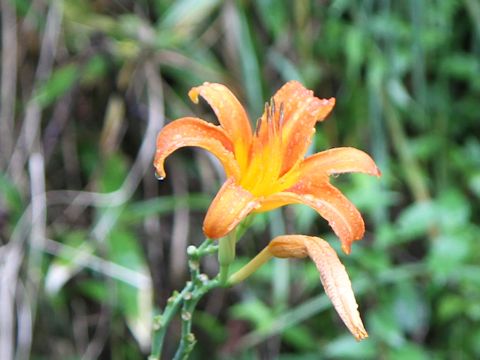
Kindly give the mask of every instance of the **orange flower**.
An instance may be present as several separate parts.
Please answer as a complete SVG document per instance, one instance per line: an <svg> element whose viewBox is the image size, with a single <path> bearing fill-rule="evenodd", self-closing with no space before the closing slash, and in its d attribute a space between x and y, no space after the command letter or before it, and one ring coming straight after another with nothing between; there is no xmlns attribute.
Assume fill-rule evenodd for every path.
<svg viewBox="0 0 480 360"><path fill-rule="evenodd" d="M154 164L159 177L165 177L164 162L167 156L180 147L197 146L212 152L221 162L226 172L227 179L212 202L204 221L203 231L210 238L221 238L233 230L250 212L260 212L295 203L308 205L326 219L341 241L343 250L349 254L352 242L363 237L365 225L360 214L353 204L347 200L339 190L329 183L328 175L350 172L360 172L378 176L380 172L373 161L365 152L352 148L335 148L304 158L306 152L315 131L315 122L324 120L335 104L335 99L318 99L298 82L292 81L285 84L273 97L259 120L254 134L245 110L230 90L221 84L207 83L192 89L188 94L195 103L200 95L210 104L220 123L218 127L199 118L187 117L176 120L164 127L157 137L157 147Z"/></svg>

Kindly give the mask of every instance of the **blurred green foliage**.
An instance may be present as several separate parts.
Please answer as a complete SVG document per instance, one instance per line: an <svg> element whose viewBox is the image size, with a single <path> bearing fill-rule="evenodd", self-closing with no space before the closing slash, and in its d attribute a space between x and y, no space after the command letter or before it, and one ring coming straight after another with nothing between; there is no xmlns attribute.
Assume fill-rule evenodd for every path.
<svg viewBox="0 0 480 360"><path fill-rule="evenodd" d="M368 227L365 239L354 246L351 256L342 258L351 277L370 338L357 344L341 323L324 294L313 264L297 261L274 260L246 282L230 290L216 290L201 303L194 324L199 342L193 356L235 359L480 359L480 92L480 6L477 0L434 0L234 1L200 0L157 1L2 0L2 13L16 18L13 36L6 17L2 15L2 144L0 184L0 261L2 313L14 317L0 326L1 354L36 359L143 358L148 348L151 314L185 278L185 246L201 241L201 221L223 175L203 152L182 149L167 162L168 178L157 184L151 166L156 131L171 119L192 114L213 120L210 109L188 103L188 89L205 81L226 83L248 107L252 121L260 116L265 101L287 80L298 79L321 97L336 96L337 106L327 121L318 125L313 152L336 146L354 146L368 151L384 173L379 181L358 174L334 180L363 213ZM256 218L252 229L239 245L238 268L278 233L295 232L323 236L339 249L338 243L322 219L305 207L294 206ZM203 265L208 273L216 273L215 259ZM177 334L172 330L166 352L173 350ZM15 103L4 103L13 87ZM17 49L7 48L8 38L17 44Z"/></svg>

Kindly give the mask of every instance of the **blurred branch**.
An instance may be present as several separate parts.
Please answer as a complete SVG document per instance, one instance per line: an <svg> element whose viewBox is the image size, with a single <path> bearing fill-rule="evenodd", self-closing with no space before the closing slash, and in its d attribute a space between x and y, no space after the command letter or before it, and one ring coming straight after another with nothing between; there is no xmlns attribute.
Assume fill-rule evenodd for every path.
<svg viewBox="0 0 480 360"><path fill-rule="evenodd" d="M3 304L0 308L0 359L5 360L12 360L14 357L14 343L15 313L14 308L16 291L17 287L18 275L23 258L23 248L20 242L11 240L7 245L0 263L3 265L0 271L0 304Z"/></svg>
<svg viewBox="0 0 480 360"><path fill-rule="evenodd" d="M45 160L45 162L47 165L54 151L55 147L59 140L61 134L66 126L71 115L72 102L74 90L70 90L62 97L62 101L56 102L51 119L47 126L45 127L43 139L43 149Z"/></svg>
<svg viewBox="0 0 480 360"><path fill-rule="evenodd" d="M424 201L430 199L430 194L419 164L417 160L413 155L405 133L397 114L390 103L386 100L384 101L385 115L387 124L394 147L399 157L406 175L406 180L416 201Z"/></svg>
<svg viewBox="0 0 480 360"><path fill-rule="evenodd" d="M35 92L39 84L50 76L54 62L57 49L57 44L60 32L63 15L63 1L57 0L50 4L47 16L45 28L43 35L39 59L35 76L35 82L32 90L32 94L27 106L23 123L8 169L10 175L14 182L21 183L23 170L24 165L33 148L35 141L38 141L38 135L40 131L41 109L35 98Z"/></svg>
<svg viewBox="0 0 480 360"><path fill-rule="evenodd" d="M173 284L180 283L184 274L187 260L186 251L188 239L190 218L190 213L188 207L176 206L173 219L172 241L170 247L170 266L169 277ZM168 169L172 172L171 180L174 196L182 197L188 195L187 178L183 164L174 164Z"/></svg>
<svg viewBox="0 0 480 360"><path fill-rule="evenodd" d="M468 10L468 12L472 19L472 23L477 33L477 38L480 39L480 4L478 1L472 0L464 0L465 3Z"/></svg>
<svg viewBox="0 0 480 360"><path fill-rule="evenodd" d="M27 327L31 332L34 328L37 303L37 297L42 279L42 263L43 253L35 249L42 248L46 234L46 224L47 220L46 216L47 206L46 208L45 181L45 166L43 156L39 153L33 153L29 160L29 170L31 201L31 217L36 220L31 224L29 240L30 247L28 256L27 273L28 282L25 291L28 295L30 299L31 324ZM18 351L28 356L24 359L28 359L30 352L31 343L26 342L22 343L20 341ZM33 334L30 334L29 339L31 340ZM27 331L23 327L22 332Z"/></svg>
<svg viewBox="0 0 480 360"><path fill-rule="evenodd" d="M123 183L118 190L107 194L91 193L80 192L76 198L72 201L72 206L77 206L81 204L95 202L105 203L112 207L122 205L131 198L148 169L151 169L153 177L153 169L151 164L152 158L152 150L155 146L156 135L163 125L164 119L161 102L154 100L156 102L149 113L147 126L142 137L142 142L136 158L130 170ZM116 221L118 213L116 215L111 212L105 212L99 220L92 231L92 235L97 239L103 239ZM147 79L155 77L155 68L148 60L145 66ZM161 94L161 90L156 86L154 94ZM152 92L148 93L153 96Z"/></svg>
<svg viewBox="0 0 480 360"><path fill-rule="evenodd" d="M8 0L1 0L2 45L1 68L0 122L0 132L2 139L0 143L0 168L7 164L12 151L14 135L14 113L16 94L17 70L17 29L15 5Z"/></svg>
<svg viewBox="0 0 480 360"><path fill-rule="evenodd" d="M161 297L160 290L164 283L162 279L166 274L162 270L162 264L164 264L164 257L161 233L161 223L159 217L154 215L145 217L144 224L148 261L152 278L152 284L154 295L154 303L158 304ZM148 60L145 66L145 76L147 83L148 107L148 118L157 118L155 122L163 124L165 116L164 99L164 91L159 67L155 65L155 61ZM157 179L153 177L144 177L143 181L145 198L154 198L158 197L158 184Z"/></svg>
<svg viewBox="0 0 480 360"><path fill-rule="evenodd" d="M111 313L108 302L104 302L101 307L99 316L97 317L96 328L93 336L84 353L81 358L81 360L93 360L98 359L108 338L110 331L110 326Z"/></svg>
<svg viewBox="0 0 480 360"><path fill-rule="evenodd" d="M7 360L13 359L15 343L14 339L15 317L14 305L17 298L17 284L19 280L19 273L24 254L24 241L30 236L32 245L42 246L46 230L46 202L43 157L37 153L30 158L29 164L31 183L31 203L26 209L15 227L9 242L4 248L3 259L3 267L0 272L1 276L0 287L0 302L2 306L0 310L2 321L0 325L0 358ZM41 256L32 252L28 269L29 275L29 280L32 280L36 291L36 286L40 280L40 270ZM22 334L19 339L19 358L29 355L32 335ZM19 323L19 331L33 330L34 310L31 315L21 319L31 318L32 323L27 325L24 321ZM33 299L32 291L28 291Z"/></svg>
<svg viewBox="0 0 480 360"><path fill-rule="evenodd" d="M123 282L139 289L146 289L151 287L151 282L150 277L146 274L136 271L130 269L92 254L86 251L66 245L51 239L46 238L44 241L43 247L37 249L53 255L58 258L67 260L84 268L87 268L102 274L106 276Z"/></svg>
<svg viewBox="0 0 480 360"><path fill-rule="evenodd" d="M31 347L33 338L34 322L34 315L31 310L33 306L32 302L37 300L37 296L32 296L31 291L27 291L25 284L20 280L17 285L17 294L16 298L17 306L17 310L16 314L17 318L17 351L15 357L16 360L27 360L31 358Z"/></svg>

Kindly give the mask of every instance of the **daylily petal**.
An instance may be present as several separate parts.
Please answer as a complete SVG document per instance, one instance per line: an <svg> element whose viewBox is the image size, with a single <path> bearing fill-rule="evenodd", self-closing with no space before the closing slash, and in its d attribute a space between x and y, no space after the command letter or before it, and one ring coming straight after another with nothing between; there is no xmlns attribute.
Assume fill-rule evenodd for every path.
<svg viewBox="0 0 480 360"><path fill-rule="evenodd" d="M213 239L221 238L226 235L232 230L251 212L260 205L258 201L249 191L236 184L235 180L232 176L222 186L209 208L204 221L203 230L206 236Z"/></svg>
<svg viewBox="0 0 480 360"><path fill-rule="evenodd" d="M361 340L369 336L364 327L358 311L358 305L355 299L350 280L344 266L340 261L334 249L324 240L319 238L300 235L287 235L277 237L270 242L268 249L274 256L283 258L288 257L298 258L303 257L307 254L314 262L320 274L320 278L326 293L332 302L337 312L347 327L357 340Z"/></svg>
<svg viewBox="0 0 480 360"><path fill-rule="evenodd" d="M192 146L200 147L209 151L219 159L225 169L227 176L239 177L240 170L233 153L233 145L221 127L209 123L201 119L189 117L185 117L174 121L165 126L160 132L157 137L156 144L156 152L154 162L157 174L161 177L165 177L164 162L167 157L173 152L181 147Z"/></svg>
<svg viewBox="0 0 480 360"><path fill-rule="evenodd" d="M245 170L248 159L248 154L252 136L252 129L247 115L243 107L233 93L225 86L221 84L205 82L203 85L190 89L189 95L193 102L198 103L198 96L200 95L207 101L214 111L220 123L234 144L235 152L235 156L241 168Z"/></svg>
<svg viewBox="0 0 480 360"><path fill-rule="evenodd" d="M320 274L320 278L326 293L331 300L337 312L345 324L358 341L368 337L368 335L364 327L358 311L358 306L355 299L350 280L344 266L340 261L334 249L325 241L319 238L310 237L305 242L309 255L315 263Z"/></svg>
<svg viewBox="0 0 480 360"><path fill-rule="evenodd" d="M279 89L273 99L278 112L281 107L284 115L277 118L283 118L282 131L282 139L284 146L282 174L289 170L297 161L303 157L311 141L314 130L315 122L324 120L334 107L335 103L335 98L325 99L320 99L314 96L313 91L307 89L300 83L296 81L290 81Z"/></svg>
<svg viewBox="0 0 480 360"><path fill-rule="evenodd" d="M361 215L353 204L336 188L325 180L321 183L317 183L314 185L300 182L286 191L270 195L262 199L261 206L257 211L266 211L271 209L289 204L304 204L316 210L321 216L327 220L330 226L342 242L342 248L345 253L349 254L351 249L351 243L362 238L364 233L364 222Z"/></svg>
<svg viewBox="0 0 480 360"><path fill-rule="evenodd" d="M363 151L349 147L342 147L340 148L334 148L317 153L305 159L300 165L301 178L313 180L316 177L326 174L330 175L351 172L358 172L378 176L382 175L371 157Z"/></svg>

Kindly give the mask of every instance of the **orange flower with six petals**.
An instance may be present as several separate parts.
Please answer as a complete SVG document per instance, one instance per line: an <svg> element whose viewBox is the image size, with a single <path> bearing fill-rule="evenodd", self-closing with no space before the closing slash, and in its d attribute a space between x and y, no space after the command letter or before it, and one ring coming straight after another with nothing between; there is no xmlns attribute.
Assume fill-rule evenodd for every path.
<svg viewBox="0 0 480 360"><path fill-rule="evenodd" d="M173 151L186 146L196 146L208 150L218 158L224 167L227 178L210 206L204 221L203 229L207 237L215 239L228 235L249 213L266 211L289 204L304 204L312 208L325 218L341 241L343 251L349 254L352 242L363 237L364 223L361 215L352 203L335 187L329 181L329 175L351 172L358 172L380 176L380 172L369 155L357 149L347 147L330 149L305 158L305 154L314 134L316 122L324 120L334 107L335 99L320 99L298 82L290 81L278 90L267 106L253 133L247 114L238 100L223 84L206 83L191 90L188 95L195 103L201 95L213 109L221 125L214 125L198 118L186 117L173 121L162 129L157 138L157 146L154 164L158 176L165 177L164 161Z"/></svg>

